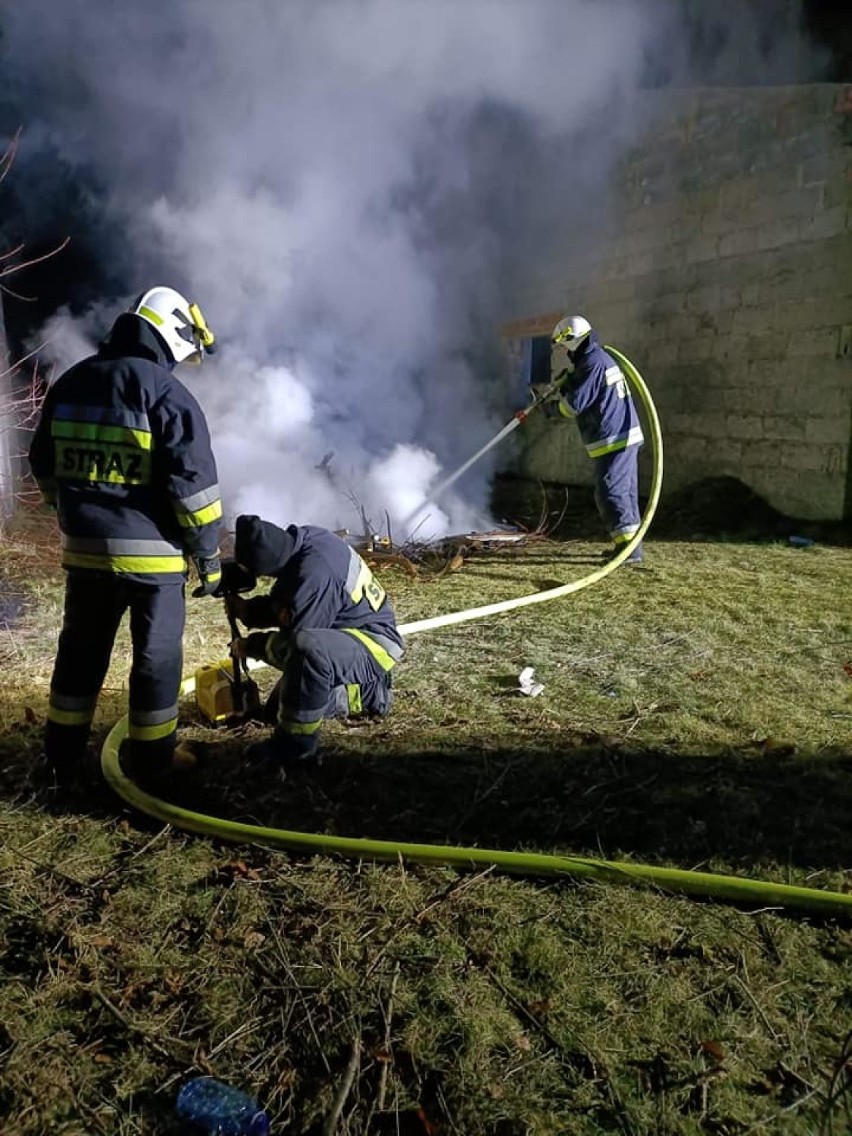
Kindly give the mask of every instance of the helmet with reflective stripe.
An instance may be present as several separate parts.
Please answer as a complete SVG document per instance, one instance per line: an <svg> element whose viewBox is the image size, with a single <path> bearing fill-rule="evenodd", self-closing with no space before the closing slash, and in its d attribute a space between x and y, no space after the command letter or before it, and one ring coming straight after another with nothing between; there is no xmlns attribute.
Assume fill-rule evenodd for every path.
<svg viewBox="0 0 852 1136"><path fill-rule="evenodd" d="M554 329L551 337L553 344L563 346L570 352L574 351L592 330L591 326L584 316L576 315L567 317L559 321Z"/></svg>
<svg viewBox="0 0 852 1136"><path fill-rule="evenodd" d="M178 292L168 287L158 286L147 291L136 300L130 310L151 325L164 341L175 363L189 362L200 363L205 352L210 353L214 350L215 338L207 325L199 306L188 301Z"/></svg>

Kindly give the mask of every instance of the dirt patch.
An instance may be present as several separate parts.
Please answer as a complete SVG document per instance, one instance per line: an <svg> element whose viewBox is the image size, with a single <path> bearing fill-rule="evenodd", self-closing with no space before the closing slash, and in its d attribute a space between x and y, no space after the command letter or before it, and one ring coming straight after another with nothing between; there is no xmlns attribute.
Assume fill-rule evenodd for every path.
<svg viewBox="0 0 852 1136"><path fill-rule="evenodd" d="M730 538L745 540L784 540L792 536L801 536L818 542L845 545L852 544L852 525L838 521L811 521L791 517L776 509L745 483L734 477L705 478L661 497L651 531L654 536L693 540L716 540ZM545 528L555 536L564 538L605 537L590 486L571 486L498 476L492 489L492 508L498 516L529 529Z"/></svg>

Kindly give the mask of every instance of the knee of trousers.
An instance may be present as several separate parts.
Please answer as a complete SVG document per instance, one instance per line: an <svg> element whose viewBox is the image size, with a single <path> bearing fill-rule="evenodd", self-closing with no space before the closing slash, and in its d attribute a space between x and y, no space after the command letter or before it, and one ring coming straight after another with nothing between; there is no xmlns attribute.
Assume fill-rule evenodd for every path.
<svg viewBox="0 0 852 1136"><path fill-rule="evenodd" d="M303 690L307 687L315 687L319 689L330 689L334 682L334 663L326 647L313 636L310 631L296 633L294 637L285 677L285 687L292 688L296 682Z"/></svg>

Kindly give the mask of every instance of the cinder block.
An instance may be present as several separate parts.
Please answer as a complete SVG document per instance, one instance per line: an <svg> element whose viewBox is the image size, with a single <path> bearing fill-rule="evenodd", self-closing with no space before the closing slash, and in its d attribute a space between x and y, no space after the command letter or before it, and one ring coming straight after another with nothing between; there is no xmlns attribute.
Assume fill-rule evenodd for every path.
<svg viewBox="0 0 852 1136"><path fill-rule="evenodd" d="M738 334L732 330L730 334L718 337L715 346L715 357L719 364L727 368L745 363L750 357L749 350L750 337Z"/></svg>
<svg viewBox="0 0 852 1136"><path fill-rule="evenodd" d="M754 174L750 174L730 179L719 189L719 205L721 213L728 219L734 218L742 211L748 210L758 205L764 200L777 193L782 175L778 169L773 169Z"/></svg>
<svg viewBox="0 0 852 1136"><path fill-rule="evenodd" d="M705 412L701 415L698 429L693 428L694 432L698 432L711 439L725 439L729 437L728 422L729 416L721 412Z"/></svg>
<svg viewBox="0 0 852 1136"><path fill-rule="evenodd" d="M845 157L841 149L832 147L806 158L798 166L798 180L800 185L805 186L827 182L837 178L843 178L845 171Z"/></svg>
<svg viewBox="0 0 852 1136"><path fill-rule="evenodd" d="M648 366L655 371L659 367L663 367L668 364L676 361L678 353L678 347L677 343L671 342L664 342L654 347L652 361Z"/></svg>
<svg viewBox="0 0 852 1136"><path fill-rule="evenodd" d="M756 243L755 248L759 251L776 248L784 245L796 243L801 237L800 229L789 218L780 220L769 220L759 225L756 231Z"/></svg>
<svg viewBox="0 0 852 1136"><path fill-rule="evenodd" d="M723 439L715 442L708 454L715 472L721 474L734 473L742 469L745 458L746 447L740 441Z"/></svg>
<svg viewBox="0 0 852 1136"><path fill-rule="evenodd" d="M744 409L755 410L754 404L740 385L717 391L715 396L722 412L741 414Z"/></svg>
<svg viewBox="0 0 852 1136"><path fill-rule="evenodd" d="M721 238L701 234L693 241L688 243L684 251L686 263L698 263L715 260L719 255L725 255L721 247Z"/></svg>
<svg viewBox="0 0 852 1136"><path fill-rule="evenodd" d="M798 228L798 239L804 241L819 240L834 236L846 230L847 210L846 204L839 204L800 221Z"/></svg>
<svg viewBox="0 0 852 1136"><path fill-rule="evenodd" d="M818 357L832 358L836 356L837 351L839 330L837 326L831 326L823 328L807 328L807 319L803 320L806 329L800 331L791 338L788 354L792 359Z"/></svg>
<svg viewBox="0 0 852 1136"><path fill-rule="evenodd" d="M849 446L850 422L847 418L813 416L806 420L805 439L816 447L821 447L837 445L843 447Z"/></svg>
<svg viewBox="0 0 852 1136"><path fill-rule="evenodd" d="M764 387L761 399L761 404L765 414L804 421L813 411L814 395L812 384L808 382L793 382L783 362L776 369L776 384Z"/></svg>
<svg viewBox="0 0 852 1136"><path fill-rule="evenodd" d="M743 456L744 465L750 469L761 467L771 468L781 472L785 467L785 460L791 452L797 452L805 447L797 443L785 443L775 440L757 440L745 448Z"/></svg>
<svg viewBox="0 0 852 1136"><path fill-rule="evenodd" d="M841 206L848 209L852 203L852 173L847 170L845 174L840 174L825 183L823 194L823 207L827 210L837 206Z"/></svg>
<svg viewBox="0 0 852 1136"><path fill-rule="evenodd" d="M755 251L758 245L758 234L757 227L731 231L718 238L718 255L724 257L744 256Z"/></svg>
<svg viewBox="0 0 852 1136"><path fill-rule="evenodd" d="M711 359L715 356L716 335L701 335L691 339L681 340L678 345L677 355L678 361L688 363Z"/></svg>
<svg viewBox="0 0 852 1136"><path fill-rule="evenodd" d="M789 354L788 347L792 335L779 333L769 335L748 337L747 358L751 360L770 360L777 361L782 360Z"/></svg>
<svg viewBox="0 0 852 1136"><path fill-rule="evenodd" d="M821 296L804 295L795 305L798 315L798 319L806 326L814 328L822 328L831 327L836 329L849 321L850 307L850 297L831 292Z"/></svg>
<svg viewBox="0 0 852 1136"><path fill-rule="evenodd" d="M772 331L776 325L776 311L772 306L762 305L743 307L734 312L732 328L734 335L744 335L752 338Z"/></svg>
<svg viewBox="0 0 852 1136"><path fill-rule="evenodd" d="M780 304L799 301L804 297L835 296L845 294L846 288L852 293L852 267L842 274L833 266L824 266L814 271L804 271L797 273L791 270L768 275L759 288L759 301L765 304ZM850 277L848 284L844 277Z"/></svg>
<svg viewBox="0 0 852 1136"><path fill-rule="evenodd" d="M765 437L773 437L764 433L764 422L762 418L756 415L740 414L728 414L725 419L728 438L756 440Z"/></svg>
<svg viewBox="0 0 852 1136"><path fill-rule="evenodd" d="M805 419L780 415L778 416L764 416L763 421L763 436L769 440L792 441L800 441L805 438L806 428Z"/></svg>
<svg viewBox="0 0 852 1136"><path fill-rule="evenodd" d="M790 515L810 520L835 519L842 516L844 501L844 480L834 475L829 476L819 471L791 471L756 468L747 472L745 479L750 486L774 507Z"/></svg>
<svg viewBox="0 0 852 1136"><path fill-rule="evenodd" d="M673 434L688 437L701 436L706 434L704 418L688 411L681 413L674 413L670 415L667 424L667 431Z"/></svg>

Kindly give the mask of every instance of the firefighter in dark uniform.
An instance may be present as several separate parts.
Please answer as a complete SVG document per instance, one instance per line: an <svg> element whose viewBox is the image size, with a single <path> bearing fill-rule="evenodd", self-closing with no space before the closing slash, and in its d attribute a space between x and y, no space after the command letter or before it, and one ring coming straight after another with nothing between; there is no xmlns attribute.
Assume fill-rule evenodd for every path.
<svg viewBox="0 0 852 1136"><path fill-rule="evenodd" d="M552 334L553 347L566 349L568 363L560 392L546 407L550 417L575 418L581 438L593 463L596 507L614 543L614 549L604 554L609 559L633 538L641 523L638 493L638 454L644 439L636 408L625 377L617 363L602 347L595 331L583 316L571 316L559 321ZM631 552L626 564L641 565L643 554L641 543Z"/></svg>
<svg viewBox="0 0 852 1136"><path fill-rule="evenodd" d="M360 555L336 534L322 527L289 525L285 530L256 516L240 515L235 522L235 572L275 578L269 594L248 599L234 595L228 598L232 613L248 628L266 628L239 639L232 646L239 657L261 659L283 672L273 698L277 723L271 739L252 751L253 762L281 767L316 754L322 719L362 714L384 716L391 708L391 671L405 651L390 600ZM227 593L232 565L225 563L222 590Z"/></svg>
<svg viewBox="0 0 852 1136"><path fill-rule="evenodd" d="M120 314L96 353L69 368L48 389L29 452L30 465L45 501L56 507L63 545L62 562L67 574L64 617L51 684L45 736L45 761L60 784L72 784L79 775L96 706L120 622L128 610L133 654L129 682L129 737L125 758L129 773L142 784L159 785L170 767L177 726L188 559L193 561L200 581L193 595L212 594L220 584L219 533L222 508L206 419L194 396L171 372L177 364L198 361L214 347L214 337L198 307L170 288L156 287L143 294L129 311Z"/></svg>

